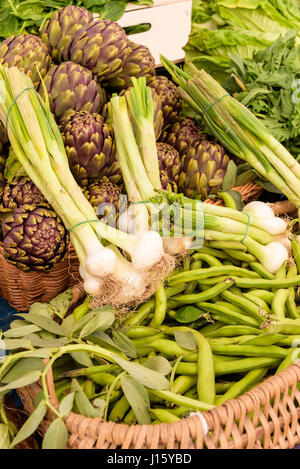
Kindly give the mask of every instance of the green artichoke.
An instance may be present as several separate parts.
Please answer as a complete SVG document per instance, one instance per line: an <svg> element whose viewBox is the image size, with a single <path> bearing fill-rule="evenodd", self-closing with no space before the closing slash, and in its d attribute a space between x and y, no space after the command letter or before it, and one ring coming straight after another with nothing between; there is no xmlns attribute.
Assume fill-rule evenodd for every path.
<svg viewBox="0 0 300 469"><path fill-rule="evenodd" d="M206 135L202 133L201 128L190 118L183 118L173 124L167 131L162 133L162 141L163 141L169 144L177 150L182 160L190 149L194 147L195 143L201 140L206 138Z"/></svg>
<svg viewBox="0 0 300 469"><path fill-rule="evenodd" d="M134 77L138 78L141 77L150 77L155 75L155 61L149 50L146 46L140 45L132 42L128 42L131 48L131 54L127 57L120 73L118 76L110 80L109 85L111 88L122 89L130 87L132 84L131 78Z"/></svg>
<svg viewBox="0 0 300 469"><path fill-rule="evenodd" d="M42 203L46 203L46 200L40 191L31 180L31 179L27 177L23 177L19 179L14 179L12 182L5 185L2 198L2 204L3 208L14 210L26 204L34 205L38 205Z"/></svg>
<svg viewBox="0 0 300 469"><path fill-rule="evenodd" d="M153 123L155 132L156 140L158 140L162 132L162 131L164 124L161 99L160 98L154 89L151 89L152 98L153 104ZM119 94L119 96L125 96L126 98L126 92L132 87L130 87L125 90L122 90ZM129 114L129 118L131 113L131 112L128 106Z"/></svg>
<svg viewBox="0 0 300 469"><path fill-rule="evenodd" d="M114 78L122 72L122 68L127 58L131 52L131 48L125 32L117 23L107 19L93 22L77 31L74 36L70 50L70 59L75 62L91 70L93 74L97 75L99 82L103 81L107 82Z"/></svg>
<svg viewBox="0 0 300 469"><path fill-rule="evenodd" d="M182 168L179 177L178 185L180 192L182 192L188 197L205 199L208 195L216 193L220 191L223 179L225 175L229 161L229 157L227 155L223 146L214 141L202 140L196 143L194 147L191 147L182 160Z"/></svg>
<svg viewBox="0 0 300 469"><path fill-rule="evenodd" d="M65 62L61 64L53 66L47 74L44 81L49 97L51 109L59 123L66 121L73 112L82 111L86 111L91 113L98 112L102 107L105 102L105 93L92 74L91 71L73 62ZM39 91L42 97L44 96L44 88L40 86Z"/></svg>
<svg viewBox="0 0 300 469"><path fill-rule="evenodd" d="M121 193L120 188L111 182L107 178L103 178L97 181L96 181L91 184L84 190L84 194L94 208L96 212L99 219L103 219L105 216L105 220L111 225L116 226L116 221L118 216L119 208L119 201Z"/></svg>
<svg viewBox="0 0 300 469"><path fill-rule="evenodd" d="M69 50L75 33L83 27L93 22L93 14L89 12L83 7L69 5L54 12L50 19L45 22L41 30L40 34L43 41L47 46L51 54L52 58L55 62L60 62L69 60Z"/></svg>
<svg viewBox="0 0 300 469"><path fill-rule="evenodd" d="M68 157L71 170L78 183L82 186L87 186L90 178L100 177L102 171L107 165L111 165L115 158L115 152L110 127L104 123L103 118L97 114L91 114L85 111L81 111L70 116L69 120L64 123L61 129L62 136Z"/></svg>
<svg viewBox="0 0 300 469"><path fill-rule="evenodd" d="M58 215L46 204L38 206L26 204L17 209L2 222L2 226L4 255L7 261L23 271L48 271L65 257L69 241L68 234Z"/></svg>
<svg viewBox="0 0 300 469"><path fill-rule="evenodd" d="M47 46L42 41L39 37L32 35L22 34L18 36L11 36L4 40L0 45L0 63L8 67L16 66L17 67L32 79L34 86L37 88L41 80L45 76L49 69L51 64L51 58L48 52Z"/></svg>
<svg viewBox="0 0 300 469"><path fill-rule="evenodd" d="M157 149L159 165L162 188L165 190L169 190L176 193L178 192L178 181L181 168L181 163L179 155L176 149L175 149L170 145L166 143L158 142L157 145Z"/></svg>
<svg viewBox="0 0 300 469"><path fill-rule="evenodd" d="M147 85L154 89L160 98L162 105L162 110L164 121L164 127L170 126L172 124L177 120L180 113L183 105L183 101L179 94L175 85L167 77L163 76L155 76L147 78Z"/></svg>

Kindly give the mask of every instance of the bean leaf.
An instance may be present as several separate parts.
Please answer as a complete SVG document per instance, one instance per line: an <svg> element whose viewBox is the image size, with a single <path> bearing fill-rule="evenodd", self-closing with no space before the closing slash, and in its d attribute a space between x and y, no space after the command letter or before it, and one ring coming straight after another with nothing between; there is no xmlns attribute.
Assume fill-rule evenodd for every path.
<svg viewBox="0 0 300 469"><path fill-rule="evenodd" d="M143 366L158 372L164 375L165 376L169 374L171 372L172 368L169 362L165 357L159 356L155 356L146 360L143 364Z"/></svg>
<svg viewBox="0 0 300 469"><path fill-rule="evenodd" d="M197 343L195 338L192 332L190 331L182 331L176 330L174 334L177 344L184 348L188 350L196 350L197 348Z"/></svg>
<svg viewBox="0 0 300 469"><path fill-rule="evenodd" d="M104 333L105 332L96 331L91 335L86 338L87 340L92 342L102 347L104 347L108 350L120 352L123 352L123 350L110 338L108 334Z"/></svg>
<svg viewBox="0 0 300 469"><path fill-rule="evenodd" d="M180 322L181 323L187 323L195 321L200 318L205 314L202 310L192 305L188 305L180 308L176 311L175 317L176 321Z"/></svg>
<svg viewBox="0 0 300 469"><path fill-rule="evenodd" d="M225 191L231 190L236 185L237 171L237 167L233 160L230 160L228 165L227 168L226 173L223 179L222 186L222 190Z"/></svg>
<svg viewBox="0 0 300 469"><path fill-rule="evenodd" d="M67 312L71 302L73 295L72 288L67 289L67 290L60 294L50 301L48 305L51 315L55 314L56 315L61 318L65 318L64 317Z"/></svg>
<svg viewBox="0 0 300 469"><path fill-rule="evenodd" d="M119 356L115 356L114 358L118 365L125 370L129 374L143 385L151 389L169 389L170 385L169 382L162 373L157 372L137 363L132 362L125 360Z"/></svg>
<svg viewBox="0 0 300 469"><path fill-rule="evenodd" d="M70 413L73 407L74 400L75 396L75 392L71 392L64 397L60 404L59 408L59 412L65 417Z"/></svg>
<svg viewBox="0 0 300 469"><path fill-rule="evenodd" d="M26 439L35 432L39 425L42 421L46 413L47 408L46 404L44 400L42 400L35 409L25 422L19 431L14 439L11 444L11 448L15 446L22 441Z"/></svg>
<svg viewBox="0 0 300 469"><path fill-rule="evenodd" d="M55 339L49 339L51 340L40 338L37 334L33 334L27 337L33 347L48 348L52 348L59 347L64 345L68 342L68 338L67 337L63 337Z"/></svg>
<svg viewBox="0 0 300 469"><path fill-rule="evenodd" d="M73 378L72 383L72 391L75 392L75 402L79 412L83 416L92 418L101 416L104 414L103 413L101 409L97 409L93 406L84 392L81 388L77 380Z"/></svg>
<svg viewBox="0 0 300 469"><path fill-rule="evenodd" d="M51 314L49 310L48 305L47 303L42 303L36 302L30 306L28 313L24 316L27 316L27 314L32 314L50 318ZM24 317L25 320L27 320L26 317L22 316L22 314L19 314L19 316Z"/></svg>
<svg viewBox="0 0 300 469"><path fill-rule="evenodd" d="M10 383L21 378L27 373L31 371L41 371L45 368L45 363L39 358L21 358L14 364L2 379L1 381L6 384Z"/></svg>
<svg viewBox="0 0 300 469"><path fill-rule="evenodd" d="M67 428L65 424L61 419L57 418L50 425L44 437L42 445L42 449L65 449L67 445L68 439L68 432Z"/></svg>
<svg viewBox="0 0 300 469"><path fill-rule="evenodd" d="M6 392L11 389L16 389L22 387L24 387L35 382L39 379L41 375L41 371L39 370L35 370L24 374L22 377L10 382L10 383L4 386L0 387L0 393Z"/></svg>
<svg viewBox="0 0 300 469"><path fill-rule="evenodd" d="M150 404L148 395L146 390L141 383L131 376L127 375L123 375L121 379L121 384L124 394L132 408L132 409L139 424L151 424L151 417L149 412Z"/></svg>
<svg viewBox="0 0 300 469"><path fill-rule="evenodd" d="M114 315L114 310L108 305L107 305L100 308L98 308L83 316L75 325L72 332L73 334L79 331L87 324L100 314L99 313L108 311L109 312L113 312Z"/></svg>
<svg viewBox="0 0 300 469"><path fill-rule="evenodd" d="M95 315L95 317L88 322L82 329L79 336L81 338L91 335L93 332L100 331L104 331L112 325L115 319L115 315L113 311L112 310L108 310L106 311L98 311Z"/></svg>
<svg viewBox="0 0 300 469"><path fill-rule="evenodd" d="M41 331L41 328L37 326L33 325L28 325L20 327L11 329L10 329L5 332L4 335L5 338L20 338L31 334L36 332Z"/></svg>
<svg viewBox="0 0 300 469"><path fill-rule="evenodd" d="M5 339L4 342L3 346L0 346L1 349L4 350L15 350L21 348L25 349L29 349L33 347L32 346L30 340L22 339Z"/></svg>
<svg viewBox="0 0 300 469"><path fill-rule="evenodd" d="M56 335L62 336L66 336L66 332L65 329L50 318L38 314L28 313L26 314L20 314L20 316L24 318L27 321L40 327L43 329Z"/></svg>
<svg viewBox="0 0 300 469"><path fill-rule="evenodd" d="M86 352L73 352L70 354L75 361L81 365L85 367L92 367L93 365L93 363L88 353Z"/></svg>
<svg viewBox="0 0 300 469"><path fill-rule="evenodd" d="M114 337L115 342L119 347L127 356L131 358L135 358L138 356L138 352L135 346L129 338L123 333L119 331L112 331L113 339Z"/></svg>

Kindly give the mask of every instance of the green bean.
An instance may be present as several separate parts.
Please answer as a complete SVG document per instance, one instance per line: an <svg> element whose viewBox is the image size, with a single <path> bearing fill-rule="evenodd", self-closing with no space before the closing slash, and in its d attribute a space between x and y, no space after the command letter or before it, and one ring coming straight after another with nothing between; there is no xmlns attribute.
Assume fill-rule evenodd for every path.
<svg viewBox="0 0 300 469"><path fill-rule="evenodd" d="M185 283L184 283L171 287L165 288L165 293L168 299L175 295L177 295L184 291L186 287Z"/></svg>
<svg viewBox="0 0 300 469"><path fill-rule="evenodd" d="M192 331L196 340L198 349L198 361L197 359L198 367L197 388L198 400L212 404L213 404L215 397L215 378L213 357L212 350L210 344L206 339L199 331Z"/></svg>
<svg viewBox="0 0 300 469"><path fill-rule="evenodd" d="M174 380L173 385L171 389L172 392L179 394L183 394L197 384L197 377L184 375L180 375Z"/></svg>
<svg viewBox="0 0 300 469"><path fill-rule="evenodd" d="M170 391L162 390L152 390L153 394L163 398L164 399L177 405L185 407L191 409L195 410L204 411L211 410L214 406L205 402L201 402L201 401L176 394Z"/></svg>
<svg viewBox="0 0 300 469"><path fill-rule="evenodd" d="M258 357L265 356L263 357L283 358L287 355L288 351L286 349L276 346L272 345L267 347L264 346L254 345L235 344L231 345L219 345L211 344L212 349L214 354L215 354L251 357Z"/></svg>
<svg viewBox="0 0 300 469"><path fill-rule="evenodd" d="M157 334L157 332L158 332L156 328L152 328L148 326L130 326L132 327L122 329L122 331L128 338L133 339L137 339L145 337L149 337Z"/></svg>
<svg viewBox="0 0 300 469"><path fill-rule="evenodd" d="M296 348L292 348L294 349L291 349L286 357L281 363L277 369L275 374L279 373L293 364L297 361L299 360L300 350L300 349Z"/></svg>
<svg viewBox="0 0 300 469"><path fill-rule="evenodd" d="M291 241L291 245L293 253L293 257L297 267L298 274L300 274L300 246L298 241L297 238L294 237Z"/></svg>
<svg viewBox="0 0 300 469"><path fill-rule="evenodd" d="M271 310L268 305L263 299L259 298L250 292L247 293L243 293L243 296L247 299L251 301L258 306L259 306L259 308L267 314L269 315L272 314Z"/></svg>
<svg viewBox="0 0 300 469"><path fill-rule="evenodd" d="M153 414L160 422L167 423L173 423L181 420L181 419L169 410L165 409L157 408L154 408L150 409L151 414Z"/></svg>
<svg viewBox="0 0 300 469"><path fill-rule="evenodd" d="M288 317L295 319L299 318L300 316L297 310L295 299L296 294L295 291L294 287L290 287L289 290L288 296L286 302ZM297 269L296 265L292 265L289 270L287 274L287 278L293 278L297 273Z"/></svg>
<svg viewBox="0 0 300 469"><path fill-rule="evenodd" d="M226 253L226 250L232 250L245 251L247 250L246 246L242 243L238 241L210 241L210 245L211 247L224 250Z"/></svg>
<svg viewBox="0 0 300 469"><path fill-rule="evenodd" d="M254 296L261 299L267 303L270 304L272 303L274 297L274 293L266 290L265 290L254 289L247 292Z"/></svg>
<svg viewBox="0 0 300 469"><path fill-rule="evenodd" d="M86 376L91 377L92 375L104 372L108 372L112 373L120 371L121 368L117 365L107 364L108 365L103 365L93 366L88 368L84 368L73 370L71 370L61 374L60 377L68 377L73 378L81 376Z"/></svg>
<svg viewBox="0 0 300 469"><path fill-rule="evenodd" d="M73 313L73 317L76 323L86 314L87 314L90 309L89 303L83 303L74 309Z"/></svg>
<svg viewBox="0 0 300 469"><path fill-rule="evenodd" d="M259 276L265 279L269 279L270 280L274 279L274 275L266 269L263 265L258 262L251 262L250 264L249 262L249 267L254 271L259 274Z"/></svg>
<svg viewBox="0 0 300 469"><path fill-rule="evenodd" d="M215 401L215 406L221 405L228 400L236 398L252 388L266 373L268 369L266 368L261 368L259 369L255 369L250 371L239 381L235 383L227 390L223 396L218 397Z"/></svg>
<svg viewBox="0 0 300 469"><path fill-rule="evenodd" d="M155 302L154 298L153 298L148 301L148 302L141 305L136 313L128 318L125 322L126 325L138 325L142 323L145 318L149 315L151 311L153 311L155 306Z"/></svg>
<svg viewBox="0 0 300 469"><path fill-rule="evenodd" d="M275 275L275 279L285 279L286 277L286 262L288 261L284 261L278 270Z"/></svg>
<svg viewBox="0 0 300 469"><path fill-rule="evenodd" d="M286 336L282 334L276 334L279 338L278 339L277 344L283 346L294 347L300 345L300 335L290 335ZM275 335L275 334L271 334L271 335Z"/></svg>
<svg viewBox="0 0 300 469"><path fill-rule="evenodd" d="M224 252L230 256L228 257L231 257L236 260L243 261L249 263L253 262L255 261L255 257L251 254L239 251L231 250L227 250Z"/></svg>
<svg viewBox="0 0 300 469"><path fill-rule="evenodd" d="M234 279L237 286L243 289L250 288L266 289L271 288L279 289L282 288L288 288L294 286L300 285L300 275L291 278L270 280L266 279L254 279L249 277L247 278L241 278L241 277Z"/></svg>
<svg viewBox="0 0 300 469"><path fill-rule="evenodd" d="M219 266L202 269L197 269L192 271L180 273L175 275L171 277L169 281L169 285L176 285L183 282L187 282L195 280L198 280L209 277L213 277L223 275L237 275L241 277L251 278L254 280L259 280L259 276L256 272L252 272L246 269L234 266Z"/></svg>
<svg viewBox="0 0 300 469"><path fill-rule="evenodd" d="M281 289L277 290L274 296L271 306L272 312L275 318L279 320L284 319L285 317L285 306L289 293L289 289Z"/></svg>
<svg viewBox="0 0 300 469"><path fill-rule="evenodd" d="M146 346L152 346L152 343L158 339L162 338L165 335L161 332L157 332L157 334L152 336L146 337L142 337L138 339L132 339L132 343L136 346L135 347L139 349L140 347L142 348Z"/></svg>
<svg viewBox="0 0 300 469"><path fill-rule="evenodd" d="M290 335L296 335L300 334L300 319L292 319L286 318L281 320L274 323L269 324L265 329L267 332L272 333L276 333Z"/></svg>
<svg viewBox="0 0 300 469"><path fill-rule="evenodd" d="M203 253L201 251L193 255L193 258L196 260L201 260L203 261L211 267L216 266L222 266L222 263L217 259L209 254Z"/></svg>
<svg viewBox="0 0 300 469"><path fill-rule="evenodd" d="M229 278L233 280L235 280L235 277L227 276L229 275L225 275L223 276L213 277L205 279L200 279L202 280L198 281L198 284L202 286L209 286L217 284L225 281Z"/></svg>
<svg viewBox="0 0 300 469"><path fill-rule="evenodd" d="M85 393L89 400L92 399L95 393L95 385L93 381L89 379L88 379L84 381L83 388L84 393Z"/></svg>
<svg viewBox="0 0 300 469"><path fill-rule="evenodd" d="M175 309L179 307L181 305L176 301L172 299L174 298L170 298L169 300L168 298L167 305L167 314L169 309Z"/></svg>
<svg viewBox="0 0 300 469"><path fill-rule="evenodd" d="M173 340L163 339L159 339L152 342L150 346L162 354L170 358L177 357L182 356L180 355L187 356L189 356L187 358L191 357L191 361L197 361L197 353L183 348L174 341Z"/></svg>
<svg viewBox="0 0 300 469"><path fill-rule="evenodd" d="M150 324L150 327L157 327L164 322L165 316L166 316L167 306L167 299L166 292L164 286L161 286L156 290L155 295L155 306L154 315L152 320Z"/></svg>
<svg viewBox="0 0 300 469"><path fill-rule="evenodd" d="M123 420L123 424L124 423L128 425L132 425L136 424L136 418L133 409L130 409Z"/></svg>
<svg viewBox="0 0 300 469"><path fill-rule="evenodd" d="M224 259L228 258L228 257L223 250L220 250L212 248L208 246L204 245L200 250L201 254L202 253L208 254L216 258Z"/></svg>
<svg viewBox="0 0 300 469"><path fill-rule="evenodd" d="M241 289L240 289L234 285L231 287L230 287L229 291L235 294L236 295L242 295L242 293Z"/></svg>
<svg viewBox="0 0 300 469"><path fill-rule="evenodd" d="M240 267L240 262L232 258L228 258L223 261L223 265L230 266L232 265Z"/></svg>
<svg viewBox="0 0 300 469"><path fill-rule="evenodd" d="M55 389L55 393L58 400L59 401L61 400L64 394L65 393L69 391L71 387L71 382L69 379L68 383L66 383L58 388Z"/></svg>
<svg viewBox="0 0 300 469"><path fill-rule="evenodd" d="M217 313L219 321L220 319L222 322L231 321L235 321L240 324L256 327L259 326L259 322L255 319L251 317L235 312L231 309L227 307L205 302L199 302L196 306L209 312L212 314Z"/></svg>
<svg viewBox="0 0 300 469"><path fill-rule="evenodd" d="M224 291L221 296L226 300L231 303L235 305L244 309L249 315L255 319L260 323L264 322L263 321L263 316L267 316L266 312L260 310L260 308L254 303L246 298L236 295L229 291Z"/></svg>
<svg viewBox="0 0 300 469"><path fill-rule="evenodd" d="M103 386L103 387L107 385L109 386L114 382L115 378L115 376L108 373L104 373L104 372L102 373L94 374L89 377L97 384Z"/></svg>
<svg viewBox="0 0 300 469"><path fill-rule="evenodd" d="M201 334L205 336L206 336L216 331L224 326L224 323L218 322L212 322L214 323L210 323L201 328Z"/></svg>
<svg viewBox="0 0 300 469"><path fill-rule="evenodd" d="M176 311L172 309L171 310L167 310L167 314L171 319L175 319L176 313Z"/></svg>
<svg viewBox="0 0 300 469"><path fill-rule="evenodd" d="M243 345L261 345L266 346L270 345L277 344L283 340L285 336L280 334L262 334L244 342L243 341Z"/></svg>
<svg viewBox="0 0 300 469"><path fill-rule="evenodd" d="M109 416L109 420L115 422L121 422L123 419L126 413L130 409L130 405L126 397L123 395L114 405L111 411Z"/></svg>
<svg viewBox="0 0 300 469"><path fill-rule="evenodd" d="M280 363L282 359L267 357L263 356L261 357L241 358L230 360L216 360L214 356L214 364L215 372L216 376L220 376L225 375L246 372L255 369L265 367L274 368ZM177 374L183 374L192 376L197 374L197 363L182 362L177 366Z"/></svg>
<svg viewBox="0 0 300 469"><path fill-rule="evenodd" d="M193 294L196 289L197 289L198 283L197 281L194 281L189 283L183 295L181 296ZM178 296L175 296L171 298L175 300L177 301Z"/></svg>
<svg viewBox="0 0 300 469"><path fill-rule="evenodd" d="M201 269L203 264L202 261L198 260L197 260L191 263L191 270Z"/></svg>
<svg viewBox="0 0 300 469"><path fill-rule="evenodd" d="M216 382L216 386L215 384L216 389L216 393L218 394L222 394L226 392L235 382L233 381L229 381L227 382Z"/></svg>
<svg viewBox="0 0 300 469"><path fill-rule="evenodd" d="M262 334L261 330L253 327L240 325L231 325L229 326L224 326L219 328L215 330L208 331L207 336L207 337L211 338L215 338L220 337L220 338L227 337L233 337L243 335L257 335Z"/></svg>
<svg viewBox="0 0 300 469"><path fill-rule="evenodd" d="M211 345L228 345L239 344L244 343L253 338L258 337L254 335L241 335L243 336L227 337L221 337L215 338L207 337L207 339Z"/></svg>
<svg viewBox="0 0 300 469"><path fill-rule="evenodd" d="M185 304L193 304L200 301L206 301L213 298L217 296L224 291L231 287L234 283L235 282L230 279L226 279L225 282L216 285L212 287L207 290L200 293L188 295L187 294L179 296L174 297L174 301L175 300L180 303Z"/></svg>

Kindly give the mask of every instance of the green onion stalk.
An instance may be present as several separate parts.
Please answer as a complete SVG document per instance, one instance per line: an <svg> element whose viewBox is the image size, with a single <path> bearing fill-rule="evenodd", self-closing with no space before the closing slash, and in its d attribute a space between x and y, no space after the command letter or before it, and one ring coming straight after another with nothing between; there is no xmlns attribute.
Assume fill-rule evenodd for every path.
<svg viewBox="0 0 300 469"><path fill-rule="evenodd" d="M113 96L109 104L109 116L114 132L119 162L130 201L145 205L149 213L149 225L153 226L153 216L157 227L164 239L164 246L166 251L172 254L178 254L195 247L195 232L199 242L199 233L207 240L241 243L266 267L276 272L288 255L287 250L276 241L272 233L260 218L229 208L216 206L187 198L181 195L161 190L158 180L159 172L154 131L150 134L149 129L153 124L153 108L148 109L150 92L145 79L133 79L133 87L126 92L126 97ZM164 229L167 221L168 230ZM270 262L270 255L273 262Z"/></svg>
<svg viewBox="0 0 300 469"><path fill-rule="evenodd" d="M268 180L284 194L296 207L300 207L300 165L286 149L273 136L257 118L243 105L227 93L221 85L203 70L199 71L191 64L192 76L186 73L166 58L162 57L163 64L179 87L179 93L187 103L199 116L205 124L209 132L217 138L231 153L247 162L262 176Z"/></svg>
<svg viewBox="0 0 300 469"><path fill-rule="evenodd" d="M7 129L10 142L15 154L29 176L58 214L69 231L81 265L81 273L87 293L95 295L100 302L112 299L118 305L118 291L130 290L131 284L126 283L126 277L124 273L124 265L131 271L132 266L142 274L153 267L159 259L157 253L155 258L151 252L152 242L146 237L126 233L95 219L95 213L93 208L84 196L81 189L74 179L69 167L68 160L59 130L49 108L49 101L46 93L46 102L41 98L34 88L31 79L15 67L9 68L0 66L0 76L1 80L0 93L0 119ZM128 262L118 249L125 250L132 262ZM120 279L115 272L123 272ZM145 256L140 255L144 252L149 254Z"/></svg>

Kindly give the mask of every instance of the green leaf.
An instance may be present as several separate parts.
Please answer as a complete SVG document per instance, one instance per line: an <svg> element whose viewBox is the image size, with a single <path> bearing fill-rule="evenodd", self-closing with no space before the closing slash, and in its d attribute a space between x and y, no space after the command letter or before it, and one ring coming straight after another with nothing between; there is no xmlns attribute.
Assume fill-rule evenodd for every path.
<svg viewBox="0 0 300 469"><path fill-rule="evenodd" d="M226 206L231 207L229 208L234 208L233 206L235 205L235 209L241 211L244 207L242 194L238 191L234 190L227 190L229 191L224 191L218 194L224 201ZM228 198L231 203L230 204L229 206L228 204Z"/></svg>
<svg viewBox="0 0 300 469"><path fill-rule="evenodd" d="M112 331L113 339L114 337L115 342L119 347L127 356L131 358L135 358L139 355L137 349L133 343L125 334L120 331Z"/></svg>
<svg viewBox="0 0 300 469"><path fill-rule="evenodd" d="M31 349L32 347L30 340L20 339L5 339L4 344L4 348L0 346L0 349L5 350L15 350L20 348L25 349Z"/></svg>
<svg viewBox="0 0 300 469"><path fill-rule="evenodd" d="M49 310L48 305L47 303L41 303L37 302L33 304L32 304L29 309L28 314L32 314L41 316L48 317L50 318L51 314ZM23 315L24 319L27 320L25 315ZM19 316L22 316L20 313Z"/></svg>
<svg viewBox="0 0 300 469"><path fill-rule="evenodd" d="M75 392L75 402L79 412L83 416L92 418L97 417L103 415L102 410L101 408L97 409L93 407L93 406L82 389L81 388L77 380L73 378L72 383L72 391Z"/></svg>
<svg viewBox="0 0 300 469"><path fill-rule="evenodd" d="M230 190L235 187L236 183L237 173L237 169L236 165L233 160L230 160L222 183L222 191L226 191Z"/></svg>
<svg viewBox="0 0 300 469"><path fill-rule="evenodd" d="M172 370L172 368L169 362L165 357L161 356L154 356L144 361L143 366L158 372L164 375L165 376L169 374Z"/></svg>
<svg viewBox="0 0 300 469"><path fill-rule="evenodd" d="M102 418L104 414L106 406L106 401L103 399L97 398L93 400L93 406L97 409L98 415L98 417Z"/></svg>
<svg viewBox="0 0 300 469"><path fill-rule="evenodd" d="M54 314L63 319L68 310L71 302L72 301L73 293L72 288L70 288L65 291L57 296L49 302L49 308L52 316Z"/></svg>
<svg viewBox="0 0 300 469"><path fill-rule="evenodd" d="M149 398L146 390L142 384L131 376L123 375L121 378L121 383L122 389L126 398L131 406L137 420L139 424L151 424L151 417L149 412L150 404Z"/></svg>
<svg viewBox="0 0 300 469"><path fill-rule="evenodd" d="M42 449L65 449L67 445L68 441L68 432L67 428L65 424L62 420L58 418L53 421L50 425L44 437L42 445Z"/></svg>
<svg viewBox="0 0 300 469"><path fill-rule="evenodd" d="M9 429L8 425L4 424L5 423L0 423L0 450L10 449L10 440Z"/></svg>
<svg viewBox="0 0 300 469"><path fill-rule="evenodd" d="M45 363L39 358L21 358L15 363L5 375L2 379L1 382L8 384L12 382L21 378L27 373L33 371L41 371L45 368Z"/></svg>
<svg viewBox="0 0 300 469"><path fill-rule="evenodd" d="M81 365L85 367L91 367L94 365L88 353L86 352L73 352L70 354L75 361Z"/></svg>
<svg viewBox="0 0 300 469"><path fill-rule="evenodd" d="M64 329L65 329L66 333L67 336L70 337L72 333L73 327L74 329L75 322L73 314L71 314L65 318L64 319L61 324Z"/></svg>
<svg viewBox="0 0 300 469"><path fill-rule="evenodd" d="M71 392L64 397L60 404L59 409L60 414L62 414L65 418L70 413L73 407L74 400L75 396L75 392Z"/></svg>
<svg viewBox="0 0 300 469"><path fill-rule="evenodd" d="M53 339L47 340L49 339L44 339L40 338L37 334L32 334L34 335L28 336L28 340L30 340L31 344L34 347L47 348L52 348L59 347L64 345L68 342L68 338L64 337Z"/></svg>
<svg viewBox="0 0 300 469"><path fill-rule="evenodd" d="M169 389L170 385L169 381L165 377L162 373L157 372L137 363L127 361L122 358L116 355L114 358L117 364L133 377L137 380L143 385L151 389Z"/></svg>
<svg viewBox="0 0 300 469"><path fill-rule="evenodd" d="M25 422L14 439L11 444L11 448L15 446L22 441L26 439L30 436L35 432L42 421L46 413L47 408L46 404L44 400L42 400L35 409Z"/></svg>
<svg viewBox="0 0 300 469"><path fill-rule="evenodd" d="M46 331L50 332L56 335L62 336L66 336L66 332L65 329L50 318L41 315L30 313L20 314L18 315L22 317L27 321L40 327Z"/></svg>
<svg viewBox="0 0 300 469"><path fill-rule="evenodd" d="M18 389L18 388L27 386L39 380L39 379L41 375L41 371L39 370L35 370L24 374L22 377L10 382L10 383L4 386L0 387L0 393L6 392L9 390L14 389Z"/></svg>
<svg viewBox="0 0 300 469"><path fill-rule="evenodd" d="M192 305L187 305L182 307L177 310L175 316L175 320L181 323L189 323L197 320L202 317L205 313L200 309Z"/></svg>
<svg viewBox="0 0 300 469"><path fill-rule="evenodd" d="M190 331L182 331L176 330L174 334L177 344L184 348L188 350L196 350L197 348L197 343L193 333Z"/></svg>
<svg viewBox="0 0 300 469"><path fill-rule="evenodd" d="M41 328L37 326L33 325L26 325L24 326L7 330L4 334L4 337L7 338L18 338L26 336L31 334L35 332L41 331Z"/></svg>
<svg viewBox="0 0 300 469"><path fill-rule="evenodd" d="M108 310L106 311L101 311L95 312L95 316L84 326L80 332L79 337L82 338L90 335L94 332L99 331L104 331L112 325L115 319L115 315L113 311L112 310Z"/></svg>

